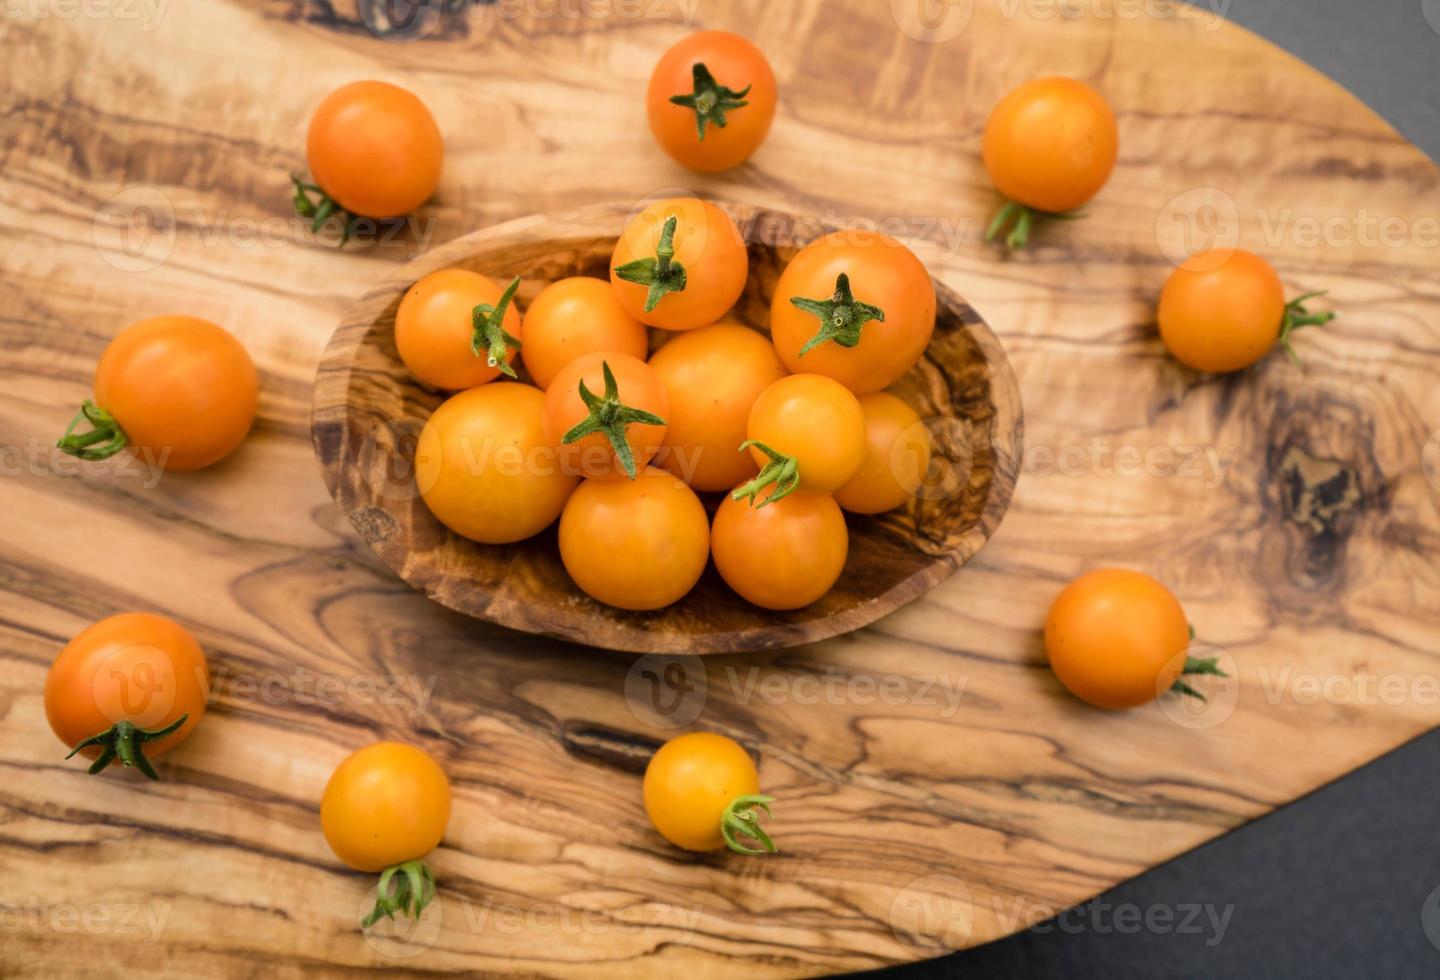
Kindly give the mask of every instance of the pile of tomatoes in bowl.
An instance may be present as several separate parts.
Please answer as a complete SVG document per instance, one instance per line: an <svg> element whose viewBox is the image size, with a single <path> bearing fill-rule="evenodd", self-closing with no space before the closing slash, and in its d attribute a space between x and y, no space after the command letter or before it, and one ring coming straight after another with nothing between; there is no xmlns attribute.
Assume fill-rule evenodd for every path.
<svg viewBox="0 0 1440 980"><path fill-rule="evenodd" d="M470 269L446 268L411 284L394 313L394 348L411 374L427 386L453 393L426 420L415 451L416 488L428 509L451 531L481 544L509 544L531 538L557 522L560 557L575 586L599 602L631 612L661 609L687 595L712 559L724 583L745 600L770 611L803 608L823 596L841 575L850 546L845 514L879 514L905 505L925 476L932 448L928 431L915 410L887 390L921 358L936 326L936 290L921 260L901 242L871 231L832 231L809 243L786 265L773 290L768 337L732 313L751 275L745 237L725 209L696 198L672 198L639 209L618 232L606 277L571 276L548 284L521 313L517 306L518 279L504 284Z"/></svg>

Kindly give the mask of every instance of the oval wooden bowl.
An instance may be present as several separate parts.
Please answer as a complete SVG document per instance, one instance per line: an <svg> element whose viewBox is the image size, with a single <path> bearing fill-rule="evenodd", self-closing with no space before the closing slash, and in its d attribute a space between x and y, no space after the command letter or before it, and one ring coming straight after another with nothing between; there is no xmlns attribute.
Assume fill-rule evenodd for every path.
<svg viewBox="0 0 1440 980"><path fill-rule="evenodd" d="M364 539L401 578L446 607L510 628L615 650L703 654L792 646L853 631L921 596L973 556L997 528L1013 494L1022 437L1022 410L1016 381L1000 342L969 305L939 283L937 328L926 355L894 388L930 425L936 455L924 485L907 508L874 518L849 515L850 556L840 580L825 598L802 610L780 614L756 608L735 597L711 567L685 600L654 613L628 613L596 603L573 586L560 561L554 528L516 546L483 546L452 533L433 517L415 491L412 454L425 419L447 396L412 379L397 355L393 339L394 316L405 289L429 272L452 267L476 270L503 281L520 275L522 306L555 279L576 275L607 276L610 254L631 207L600 205L566 213L520 219L457 239L407 264L349 309L323 354L315 384L312 439L331 495ZM725 204L748 241L752 276L733 314L762 330L768 327L770 301L777 278L790 257L821 230L815 222L779 212Z"/></svg>

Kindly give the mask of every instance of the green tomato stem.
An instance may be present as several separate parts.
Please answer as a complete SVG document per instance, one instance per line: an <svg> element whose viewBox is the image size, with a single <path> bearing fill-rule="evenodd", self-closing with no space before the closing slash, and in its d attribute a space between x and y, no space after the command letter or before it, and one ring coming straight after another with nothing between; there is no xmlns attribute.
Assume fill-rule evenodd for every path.
<svg viewBox="0 0 1440 980"><path fill-rule="evenodd" d="M347 243L363 217L354 215L342 207L327 194L318 185L302 181L300 177L292 174L293 194L292 200L296 213L303 217L312 218L312 231L318 233L330 218L338 215L344 222L341 243L342 247ZM317 199L312 200L311 194L317 195Z"/></svg>
<svg viewBox="0 0 1440 980"><path fill-rule="evenodd" d="M740 445L739 451L744 452L753 447L759 449L770 460L761 470L757 477L735 489L731 495L734 500L749 499L757 509L784 498L797 489L800 481L799 463L795 457L783 454L756 440L748 440ZM757 497L764 488L773 484L774 490L756 504Z"/></svg>
<svg viewBox="0 0 1440 980"><path fill-rule="evenodd" d="M569 444L597 432L604 434L627 476L635 480L638 472L633 450L626 435L626 428L632 424L665 426L667 422L655 414L626 405L620 399L616 379L607 361L601 361L605 387L603 396L597 396L589 391L582 379L579 385L579 394L590 414L564 434L562 443Z"/></svg>
<svg viewBox="0 0 1440 980"><path fill-rule="evenodd" d="M56 443L57 448L70 455L89 461L103 460L121 451L128 443L128 438L113 416L87 399L62 436ZM78 433L74 431L83 420L92 427L87 431Z"/></svg>
<svg viewBox="0 0 1440 980"><path fill-rule="evenodd" d="M1286 306L1277 342L1297 366L1303 363L1291 344L1291 335L1294 331L1305 327L1322 326L1332 321L1339 314L1333 310L1311 314L1304 305L1308 300L1326 295L1326 291L1315 291L1303 295L1289 302Z"/></svg>
<svg viewBox="0 0 1440 980"><path fill-rule="evenodd" d="M615 275L624 281L646 286L648 291L644 310L650 313L666 295L685 291L687 285L687 273L683 264L675 260L674 236L678 226L678 218L672 215L664 224L654 258L642 258L615 268Z"/></svg>
<svg viewBox="0 0 1440 980"><path fill-rule="evenodd" d="M712 123L721 129L727 126L726 112L748 106L746 98L752 86L748 85L739 91L720 85L703 63L697 62L692 67L692 81L693 89L692 93L670 96L669 101L676 105L689 108L695 111L698 136L701 143L705 139L707 123Z"/></svg>
<svg viewBox="0 0 1440 980"><path fill-rule="evenodd" d="M1011 250L1019 250L1027 246L1033 226L1041 218L1056 220L1078 220L1087 216L1079 209L1067 212L1046 212L1031 208L1018 202L1007 200L1004 205L988 226L984 239L987 243L992 241L1007 227L1011 228L1003 243Z"/></svg>
<svg viewBox="0 0 1440 980"><path fill-rule="evenodd" d="M102 745L102 751L87 771L91 774L97 774L109 766L117 757L123 766L136 768L150 780L158 780L158 775L144 755L143 748L144 743L160 740L179 730L188 719L188 712L169 725L159 729L140 729L130 720L123 720L106 730L83 740L75 745L67 756L67 760L85 748L94 745Z"/></svg>
<svg viewBox="0 0 1440 980"><path fill-rule="evenodd" d="M370 913L360 920L362 928L367 928L383 917L393 919L396 913L418 920L425 907L434 899L437 893L436 881L428 866L421 860L412 860L386 868L382 873L378 883L376 904Z"/></svg>
<svg viewBox="0 0 1440 980"><path fill-rule="evenodd" d="M474 356L486 356L487 364L513 379L518 377L508 359L511 351L518 351L521 347L521 341L506 331L503 324L507 310L521 281L517 275L509 284L496 305L480 304L473 307L471 349Z"/></svg>
<svg viewBox="0 0 1440 980"><path fill-rule="evenodd" d="M817 345L832 341L845 348L854 348L859 344L863 326L871 321L885 322L885 312L880 307L858 301L854 298L848 274L842 273L837 277L834 293L830 299L819 300L793 296L790 301L793 306L818 318L821 324L820 329L799 351L798 357L802 357Z"/></svg>
<svg viewBox="0 0 1440 980"><path fill-rule="evenodd" d="M726 845L733 851L747 855L758 855L777 852L777 848L770 836L760 825L756 808L763 810L767 816L773 816L769 804L775 801L773 797L755 794L737 797L726 808L721 819L721 832ZM760 848L752 847L739 840L740 836L751 838L759 844Z"/></svg>

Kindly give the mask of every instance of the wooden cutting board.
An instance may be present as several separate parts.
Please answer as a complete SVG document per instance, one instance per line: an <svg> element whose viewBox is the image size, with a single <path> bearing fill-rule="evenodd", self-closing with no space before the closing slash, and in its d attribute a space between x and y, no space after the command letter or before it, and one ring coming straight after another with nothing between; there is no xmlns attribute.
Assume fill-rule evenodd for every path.
<svg viewBox="0 0 1440 980"><path fill-rule="evenodd" d="M1293 799L1440 723L1440 387L1440 291L1436 287L1440 171L1352 97L1285 53L1207 15L1138 5L960 4L929 6L928 35L911 1L511 3L436 14L411 42L379 40L351 3L191 1L6 22L0 269L1 483L0 865L6 870L0 974L44 976L144 970L158 976L477 972L574 977L810 975L915 960L1013 932ZM1010 516L983 553L928 597L856 635L799 649L670 666L522 637L447 612L394 579L335 512L309 447L310 391L318 356L345 306L419 249L504 219L679 189L908 234L934 273L973 304L1007 344L1026 401L1026 457ZM100 349L126 323L161 312L190 312L228 325L252 351L264 377L259 429L225 465L155 484L117 461L87 471L47 449L84 396ZM130 607L163 611L194 629L217 672L216 705L195 737L163 761L161 785L65 763L42 715L43 676L61 643L94 619ZM439 196L399 236L337 251L287 219L288 172L299 169L308 112L330 87L368 75L400 81L426 98L447 135L446 173ZM1175 703L1104 715L1066 697L1045 665L1038 625L1066 579L1102 563L1140 567L1168 581L1232 676L1201 713ZM444 896L407 940L355 931L370 882L339 867L320 837L316 810L323 781L347 751L382 736L414 740L441 757L456 787L456 811L434 865ZM1070 73L1098 84L1117 105L1124 146L1115 178L1084 220L1045 226L1029 253L1011 257L978 242L996 202L977 159L984 117L1002 92L1037 73ZM1327 288L1342 318L1299 339L1303 368L1278 356L1236 378L1201 378L1165 358L1152 328L1153 299L1184 245L1237 242L1273 257L1292 293ZM685 15L752 36L771 56L784 94L774 133L750 166L714 179L679 171L650 141L642 108L644 78ZM645 823L638 786L647 752L678 725L727 731L757 753L776 805L774 859L691 858L667 848Z"/></svg>

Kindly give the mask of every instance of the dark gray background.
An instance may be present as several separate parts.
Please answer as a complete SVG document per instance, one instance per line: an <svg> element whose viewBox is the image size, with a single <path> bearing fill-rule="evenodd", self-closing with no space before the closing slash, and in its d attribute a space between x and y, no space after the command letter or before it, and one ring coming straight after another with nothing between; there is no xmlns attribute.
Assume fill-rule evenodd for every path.
<svg viewBox="0 0 1440 980"><path fill-rule="evenodd" d="M1298 802L1098 897L1103 905L1069 917L1065 931L1057 923L942 959L882 973L889 980L947 977L1266 977L1440 977L1440 780L1440 732L1432 733ZM1195 6L1218 11L1303 58L1350 89L1429 155L1440 160L1440 0L1230 0L1197 0ZM1115 906L1174 909L1178 921L1188 906L1234 907L1219 943L1213 930L1184 934L1145 930L1124 934L1113 928Z"/></svg>

